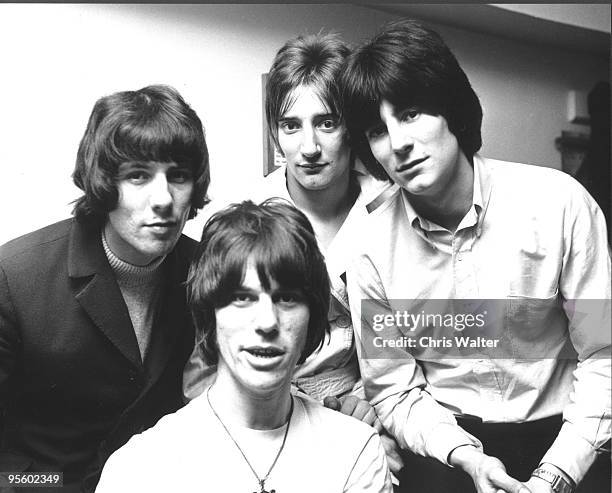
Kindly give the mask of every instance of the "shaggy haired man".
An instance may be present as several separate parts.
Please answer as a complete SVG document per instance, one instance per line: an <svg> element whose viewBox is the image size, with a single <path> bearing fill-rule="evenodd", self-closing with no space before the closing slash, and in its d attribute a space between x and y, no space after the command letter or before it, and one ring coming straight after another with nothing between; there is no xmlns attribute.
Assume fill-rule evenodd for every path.
<svg viewBox="0 0 612 493"><path fill-rule="evenodd" d="M399 184L397 193L371 215L362 254L348 273L348 289L356 332L363 343L360 361L365 390L383 423L403 447L417 454L407 458L404 491L469 492L571 492L584 477L583 491L602 491L586 484L595 476L609 488L609 459L596 461L610 438L610 261L602 212L586 191L568 175L546 168L493 160L480 157L482 109L468 78L440 36L416 21L400 20L385 26L379 34L352 54L343 78L346 89L345 114L353 144L371 173ZM402 300L415 300L418 307L426 300L462 300L501 300L504 343L494 355L489 351L478 357L450 351L420 358L422 353L388 345L375 357L368 357L368 342L381 334L368 316L360 316L364 305L382 319L398 312ZM417 335L430 336L433 328L423 326ZM397 322L389 330L404 333ZM452 328L445 334L452 339Z"/></svg>
<svg viewBox="0 0 612 493"><path fill-rule="evenodd" d="M204 205L209 181L208 153L201 121L176 90L166 86L150 86L139 90L115 93L97 100L80 144L73 179L84 195L76 201L73 217L11 241L0 248L0 472L63 472L64 491L93 490L105 459L135 433L152 426L161 417L181 407L182 370L193 346L194 331L186 307L184 283L195 242L181 235L184 224Z"/></svg>

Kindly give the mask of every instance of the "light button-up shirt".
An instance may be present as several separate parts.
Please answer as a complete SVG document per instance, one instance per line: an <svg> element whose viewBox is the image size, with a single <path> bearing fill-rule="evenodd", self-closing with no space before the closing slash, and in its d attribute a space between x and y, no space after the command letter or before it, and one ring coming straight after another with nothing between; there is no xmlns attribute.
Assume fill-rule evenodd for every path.
<svg viewBox="0 0 612 493"><path fill-rule="evenodd" d="M509 300L504 322L518 346L540 348L548 355L543 359L496 359L491 357L417 360L402 348L386 348L386 359L365 358L360 344L360 367L366 395L374 404L383 423L403 447L446 462L451 451L462 444L481 444L456 424L454 412L479 416L486 422L516 422L531 421L562 413L564 421L560 434L542 460L557 465L578 482L595 458L597 449L610 439L610 327L609 310L611 272L605 222L601 211L582 186L566 174L552 169L474 157L474 192L472 205L454 234L415 213L402 189L370 216L362 251L348 272L348 290L355 332L361 341L372 339L376 335L369 320L361 318L361 300L369 300L381 314L393 314L397 309L394 300L463 299ZM519 310L520 306L562 302L565 315L559 318L546 310ZM559 357L569 343L578 355L572 359ZM586 331L580 319L586 312L596 330Z"/></svg>

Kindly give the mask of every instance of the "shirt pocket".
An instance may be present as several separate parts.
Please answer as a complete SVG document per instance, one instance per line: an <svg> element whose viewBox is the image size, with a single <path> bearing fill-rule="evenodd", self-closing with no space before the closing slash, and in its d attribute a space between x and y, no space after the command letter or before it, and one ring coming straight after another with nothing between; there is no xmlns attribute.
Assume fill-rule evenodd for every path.
<svg viewBox="0 0 612 493"><path fill-rule="evenodd" d="M506 290L509 298L524 299L527 306L539 312L539 307L545 310L548 303L543 300L552 300L557 297L561 272L563 264L563 243L550 227L553 227L533 216L530 220L525 222L521 231L514 237L509 239L502 266L500 266L505 272L507 281ZM537 302L542 299L542 303Z"/></svg>
<svg viewBox="0 0 612 493"><path fill-rule="evenodd" d="M569 343L567 318L557 291L553 295L539 298L535 297L511 295L504 302L503 332L513 358L522 360L556 359L562 357L575 358L575 353Z"/></svg>

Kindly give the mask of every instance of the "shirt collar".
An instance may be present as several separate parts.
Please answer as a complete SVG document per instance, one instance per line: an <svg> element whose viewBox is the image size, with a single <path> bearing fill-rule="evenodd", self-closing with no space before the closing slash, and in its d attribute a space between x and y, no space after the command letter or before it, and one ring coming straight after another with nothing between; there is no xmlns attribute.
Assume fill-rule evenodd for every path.
<svg viewBox="0 0 612 493"><path fill-rule="evenodd" d="M482 231L484 220L491 196L492 186L491 176L489 170L485 165L484 160L480 155L475 154L473 158L474 168L474 191L473 202L478 216L476 234L479 238Z"/></svg>
<svg viewBox="0 0 612 493"><path fill-rule="evenodd" d="M485 165L483 159L480 155L475 154L473 159L474 165L474 191L473 202L476 207L477 205L479 209L479 213L487 208L490 196L491 188L492 187L491 178L489 171Z"/></svg>

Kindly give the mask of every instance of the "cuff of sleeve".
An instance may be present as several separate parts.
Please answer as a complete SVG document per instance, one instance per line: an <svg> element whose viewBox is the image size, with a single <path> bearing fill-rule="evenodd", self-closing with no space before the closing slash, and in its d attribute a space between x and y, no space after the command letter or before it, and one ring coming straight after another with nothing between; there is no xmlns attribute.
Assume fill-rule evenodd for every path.
<svg viewBox="0 0 612 493"><path fill-rule="evenodd" d="M596 458L597 451L587 440L575 434L570 424L565 422L557 438L541 460L541 462L551 463L561 469L573 479L578 485Z"/></svg>
<svg viewBox="0 0 612 493"><path fill-rule="evenodd" d="M470 445L475 447L482 451L483 449L482 443L476 438L466 432L456 424L443 423L436 426L429 434L427 438L427 442L428 454L449 466L454 467L449 464L448 459L451 452L458 447L466 445Z"/></svg>
<svg viewBox="0 0 612 493"><path fill-rule="evenodd" d="M355 384L352 389L350 393L352 395L364 400L366 400L365 394L365 390L364 388L362 379L359 379Z"/></svg>

